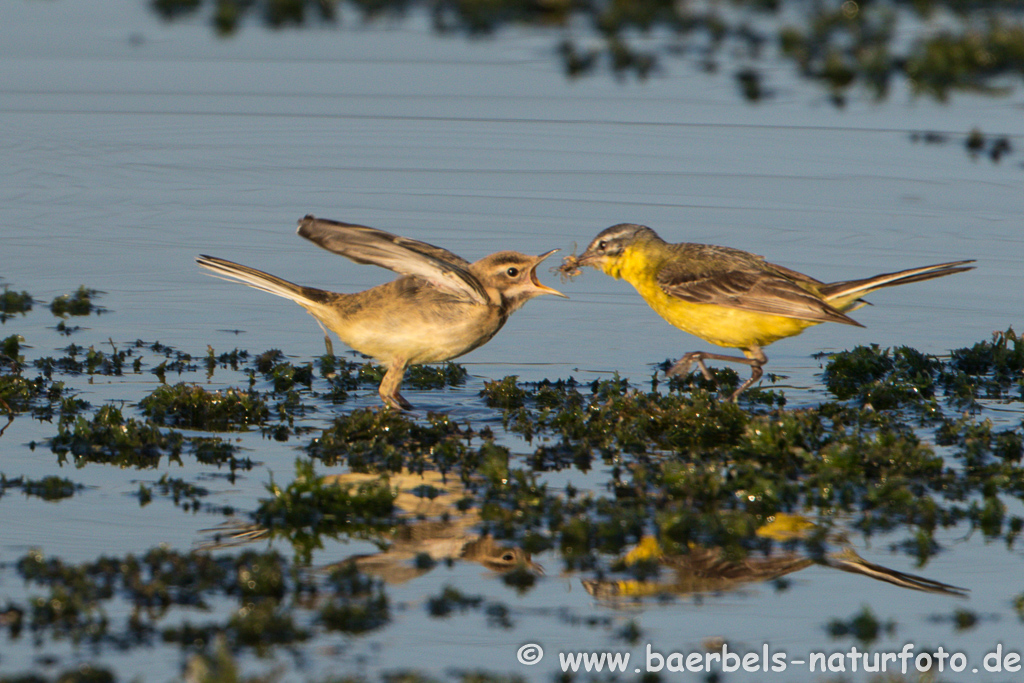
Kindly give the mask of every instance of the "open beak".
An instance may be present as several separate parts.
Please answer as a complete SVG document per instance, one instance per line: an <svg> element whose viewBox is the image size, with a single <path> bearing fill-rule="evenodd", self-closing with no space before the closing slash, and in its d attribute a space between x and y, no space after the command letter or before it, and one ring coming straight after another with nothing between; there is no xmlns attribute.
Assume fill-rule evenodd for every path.
<svg viewBox="0 0 1024 683"><path fill-rule="evenodd" d="M545 285L540 282L535 271L541 262L556 252L561 251L558 249L553 249L541 255L537 256L535 262L530 270L530 279L535 288L546 294L552 294L564 298L570 298L561 292Z"/></svg>

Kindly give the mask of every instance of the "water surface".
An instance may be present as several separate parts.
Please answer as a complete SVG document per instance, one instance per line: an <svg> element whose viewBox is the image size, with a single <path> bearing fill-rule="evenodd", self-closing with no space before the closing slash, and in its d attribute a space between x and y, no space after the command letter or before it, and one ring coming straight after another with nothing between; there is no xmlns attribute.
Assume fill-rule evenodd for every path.
<svg viewBox="0 0 1024 683"><path fill-rule="evenodd" d="M905 345L939 355L1022 322L1024 175L1019 151L998 163L966 155L961 139L974 126L1024 147L1021 93L1002 98L957 97L950 107L897 94L886 105L856 100L840 111L780 67L774 100L754 107L741 102L729 77L698 72L680 61L644 85L601 78L566 82L545 36L509 31L494 39L468 42L432 37L425 22L279 33L250 30L229 41L215 41L206 25L163 25L140 3L7 2L0 11L0 123L4 131L0 216L0 277L44 302L84 284L106 292L100 302L114 312L73 322L86 328L69 339L83 347L157 340L188 352L281 349L297 364L322 354L322 333L303 311L289 302L205 277L192 261L199 252L221 256L314 286L350 292L386 281L392 274L320 251L294 235L295 221L306 213L373 226L444 246L471 260L503 248L533 253L584 246L600 229L624 221L648 224L668 240L708 242L743 248L826 281L855 278L921 264L966 258L979 260L969 274L877 293L855 317L868 327L821 326L767 350L792 405L823 398L816 353L864 344ZM988 617L966 634L928 616L952 612L952 603L815 566L795 576L788 592L757 585L737 593L622 611L596 604L573 577L561 577L555 553L537 558L550 572L533 590L519 595L470 563L458 563L392 589L397 615L383 632L315 644L299 663L281 659L290 679L413 668L429 672L479 668L550 681L554 657L531 669L515 662L516 647L533 640L550 652L622 647L613 634L631 619L660 650L692 649L713 636L755 650L764 642L795 652L834 647L823 630L828 619L870 607L901 630L875 648L914 640L965 649L978 659L999 641L1016 647L1012 594L1020 551L991 547L972 536L930 561L923 573L973 590L965 606ZM617 373L643 383L659 361L708 346L667 326L624 284L591 272L569 284L541 274L572 299L539 298L517 313L494 340L463 359L473 377L464 389L405 394L423 409L494 421L477 394L484 381L514 374L528 381L571 376L587 381ZM131 493L160 474L91 466L71 472L42 445L55 428L22 415L0 439L5 476L69 476L91 488L58 504L9 496L2 500L0 596L22 599L26 590L9 565L32 547L74 562L163 544L186 550L221 518L158 505L139 508ZM299 443L276 444L249 433L241 438L261 466L229 484L215 470L187 461L172 473L215 488L214 502L251 510L269 477L288 480ZM512 605L515 629L488 628L483 616L430 620L421 604L448 584ZM38 650L23 640L3 648L0 672L55 671L94 656L61 642ZM125 679L145 669L147 680L173 680L181 672L181 651L161 647L102 656ZM67 346L44 305L0 328L0 336L23 334L29 361ZM85 382L75 388L94 405L140 398L159 382L149 373ZM874 561L913 572L912 561L880 539L860 551ZM551 474L551 485L594 486L603 472ZM948 144L912 143L917 131L945 132ZM338 544L316 556L333 562L358 549ZM371 391L338 410L377 403ZM596 615L608 622L595 628L573 618ZM1019 404L1007 413L1005 425L1020 425ZM255 672L272 664L250 657L244 663ZM53 653L59 663L47 669L36 656ZM785 680L820 680L816 675L792 673Z"/></svg>

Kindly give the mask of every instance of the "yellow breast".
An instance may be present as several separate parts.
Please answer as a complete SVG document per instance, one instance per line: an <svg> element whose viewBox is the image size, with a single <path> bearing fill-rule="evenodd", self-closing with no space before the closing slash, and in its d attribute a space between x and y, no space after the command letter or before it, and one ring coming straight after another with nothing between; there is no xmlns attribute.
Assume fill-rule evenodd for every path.
<svg viewBox="0 0 1024 683"><path fill-rule="evenodd" d="M672 254L661 254L647 249L634 247L626 250L620 258L606 268L606 274L628 281L655 311L671 324L708 342L721 346L741 349L753 346L764 346L780 339L798 334L817 322L749 311L719 305L690 303L668 295L657 282L657 275L665 258Z"/></svg>

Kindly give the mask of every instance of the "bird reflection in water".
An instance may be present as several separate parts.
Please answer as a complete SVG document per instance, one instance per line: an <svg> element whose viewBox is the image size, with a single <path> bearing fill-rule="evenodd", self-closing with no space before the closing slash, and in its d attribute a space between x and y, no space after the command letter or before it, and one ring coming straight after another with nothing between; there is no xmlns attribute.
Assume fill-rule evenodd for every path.
<svg viewBox="0 0 1024 683"><path fill-rule="evenodd" d="M369 539L383 548L380 552L354 555L319 569L328 572L353 563L361 572L381 579L390 584L404 583L428 572L439 563L474 562L496 573L522 572L534 576L543 574L542 566L532 561L530 554L520 548L497 541L491 536L478 533L482 521L478 509L458 504L469 495L462 483L454 476L445 477L429 470L419 474L404 471L387 475L351 473L324 477L325 482L345 486L377 481L386 476L388 484L397 494L393 504L402 523ZM216 535L201 546L207 549L231 547L271 538L269 529L233 520L207 531Z"/></svg>
<svg viewBox="0 0 1024 683"><path fill-rule="evenodd" d="M520 570L537 575L543 574L543 568L532 561L530 554L517 547L499 542L489 535L481 535L478 531L481 521L478 508L460 509L459 502L468 495L464 487L454 476L443 477L437 472L426 471L421 474L406 473L390 475L389 484L398 494L394 504L407 521L382 540L387 544L386 549L378 553L350 557L326 569L332 569L347 563L354 563L361 572L378 577L391 584L403 583L426 573L438 562L471 561L499 574ZM349 473L335 477L339 484L357 484L374 480L378 475Z"/></svg>
<svg viewBox="0 0 1024 683"><path fill-rule="evenodd" d="M963 597L968 593L966 589L878 565L861 558L841 535L829 539L841 545L839 549L815 556L788 550L760 556L732 557L724 549L692 546L684 554L667 554L653 536L645 536L617 565L627 570L645 565L653 568L653 574L668 569L669 578L582 580L583 585L589 594L601 601L616 602L655 597L700 595L737 591L753 583L771 581L817 564L865 576L904 588L932 593ZM805 517L781 513L756 532L759 537L784 543L808 539L816 532L815 525Z"/></svg>

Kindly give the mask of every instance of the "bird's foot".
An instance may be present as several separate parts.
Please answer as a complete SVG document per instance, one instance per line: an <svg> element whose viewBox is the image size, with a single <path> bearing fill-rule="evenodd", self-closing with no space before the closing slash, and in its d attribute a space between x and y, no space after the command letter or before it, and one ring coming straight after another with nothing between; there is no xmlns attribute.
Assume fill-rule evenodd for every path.
<svg viewBox="0 0 1024 683"><path fill-rule="evenodd" d="M739 388L730 395L722 400L729 403L736 403L739 396L749 385L744 385Z"/></svg>
<svg viewBox="0 0 1024 683"><path fill-rule="evenodd" d="M693 361L686 356L684 356L668 369L666 373L667 377L682 377L689 374Z"/></svg>
<svg viewBox="0 0 1024 683"><path fill-rule="evenodd" d="M705 354L701 352L691 352L682 356L666 373L670 377L682 377L688 375L693 364L696 363L705 379L711 382L717 382L714 376L709 370L704 363Z"/></svg>
<svg viewBox="0 0 1024 683"><path fill-rule="evenodd" d="M398 393L396 391L394 394L388 395L381 395L381 397L386 406L391 409L405 411L410 411L414 409L414 406Z"/></svg>

